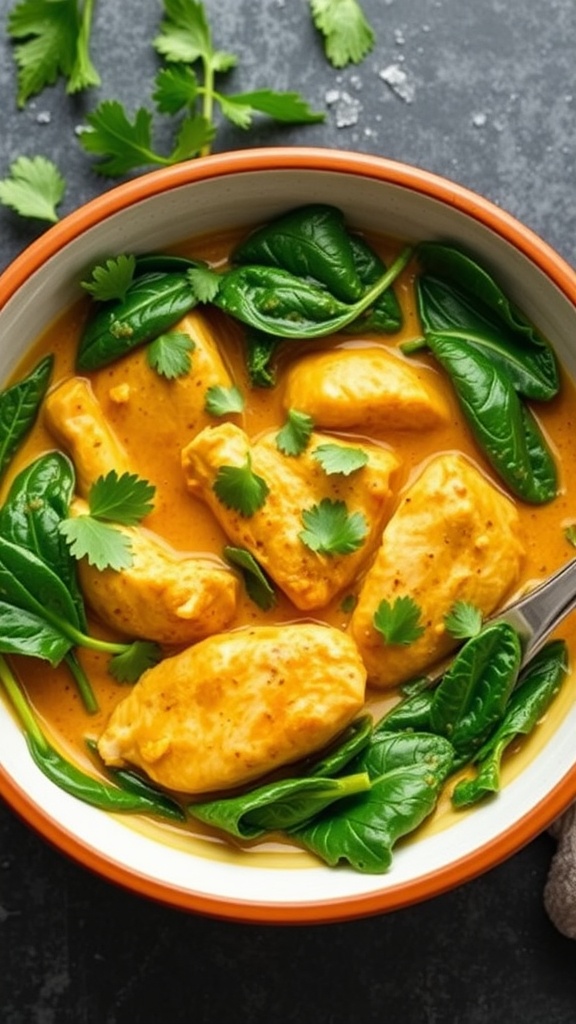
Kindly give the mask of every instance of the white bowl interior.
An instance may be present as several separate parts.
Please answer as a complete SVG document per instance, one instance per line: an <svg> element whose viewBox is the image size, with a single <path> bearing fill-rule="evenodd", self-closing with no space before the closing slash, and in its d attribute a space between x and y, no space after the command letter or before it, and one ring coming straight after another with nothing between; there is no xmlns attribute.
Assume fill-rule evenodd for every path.
<svg viewBox="0 0 576 1024"><path fill-rule="evenodd" d="M411 240L438 238L450 240L475 252L494 271L516 301L552 341L569 373L576 374L576 312L571 302L530 259L480 221L441 201L396 184L336 171L278 169L193 182L136 203L95 225L47 261L0 311L0 380L8 376L39 332L78 295L78 283L91 263L119 252L157 251L188 237L260 222L293 206L315 201L338 205L356 227ZM165 844L158 829L133 827L120 818L86 807L51 784L32 763L21 733L10 711L0 702L0 764L15 783L61 831L104 860L132 874L137 888L142 877L166 889L167 899L178 903L178 892L223 902L222 914L241 917L243 901L255 906L276 905L281 920L294 905L341 901L333 916L346 916L345 901L377 897L383 907L398 900L402 888L446 868L495 843L560 784L573 763L576 728L576 703L566 714L552 740L540 749L524 770L506 786L497 799L458 819L451 827L402 846L396 854L392 870L386 875L362 875L346 869L328 870L305 855L283 868L281 856L263 857L210 856L180 843Z"/></svg>

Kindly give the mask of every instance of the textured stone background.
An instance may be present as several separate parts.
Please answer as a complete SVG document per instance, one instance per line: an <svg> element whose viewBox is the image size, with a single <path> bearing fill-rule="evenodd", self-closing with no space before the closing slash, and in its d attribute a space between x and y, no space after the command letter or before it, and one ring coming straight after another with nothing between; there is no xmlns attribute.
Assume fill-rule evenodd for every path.
<svg viewBox="0 0 576 1024"><path fill-rule="evenodd" d="M494 1024L574 1024L576 1017L575 945L555 932L542 910L541 893L554 843L545 835L482 878L424 904L373 919L318 927L278 928L219 923L158 906L115 887L63 858L4 808L0 809L0 1021L4 1024L352 1024ZM575 262L576 6L573 0L368 0L362 3L378 34L377 47L361 66L337 72L326 63L304 0L206 0L216 44L238 54L239 66L225 85L231 92L267 86L301 91L315 109L326 110L326 124L303 128L274 128L262 123L249 134L222 126L214 150L260 145L309 144L373 152L428 168L483 193L536 230L570 262ZM16 111L14 68L3 28L11 2L0 0L0 177L17 155L43 153L56 161L69 179L63 214L112 185L96 175L76 140L75 129L100 98L120 98L129 110L149 103L157 61L150 42L157 30L161 6L156 0L97 0L92 53L104 80L101 89L79 100L66 97L60 85L46 91L21 111ZM41 229L0 208L0 265L6 265ZM404 80L394 89L390 82L400 71Z"/></svg>

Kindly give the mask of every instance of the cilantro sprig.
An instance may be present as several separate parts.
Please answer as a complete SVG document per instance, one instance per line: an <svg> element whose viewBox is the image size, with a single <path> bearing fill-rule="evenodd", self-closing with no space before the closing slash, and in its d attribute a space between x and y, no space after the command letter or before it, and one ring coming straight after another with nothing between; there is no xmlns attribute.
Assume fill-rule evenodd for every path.
<svg viewBox="0 0 576 1024"><path fill-rule="evenodd" d="M302 512L302 519L305 529L299 533L299 538L312 551L330 556L351 554L363 544L368 531L368 526L364 515L360 512L349 513L345 501L323 498L321 502Z"/></svg>
<svg viewBox="0 0 576 1024"><path fill-rule="evenodd" d="M462 600L457 600L443 619L447 630L455 639L468 639L477 635L481 630L483 623L483 618L482 613L479 608L472 604Z"/></svg>
<svg viewBox="0 0 576 1024"><path fill-rule="evenodd" d="M192 338L186 332L168 331L154 339L147 347L147 359L151 368L169 381L186 375L190 372L192 365L192 353L196 346Z"/></svg>
<svg viewBox="0 0 576 1024"><path fill-rule="evenodd" d="M100 77L91 60L89 50L94 0L21 0L9 12L7 26L8 35L14 43L14 58L17 68L18 91L17 100L19 107L24 107L28 100L61 77L67 79L66 90L71 94L100 84Z"/></svg>
<svg viewBox="0 0 576 1024"><path fill-rule="evenodd" d="M252 601L262 610L269 610L277 605L277 595L269 579L253 555L245 548L230 546L224 546L224 556L229 563L239 570L242 576L246 592Z"/></svg>
<svg viewBox="0 0 576 1024"><path fill-rule="evenodd" d="M288 456L298 456L307 446L314 427L312 418L307 414L294 409L289 409L285 423L278 432L275 439L277 448L284 454Z"/></svg>
<svg viewBox="0 0 576 1024"><path fill-rule="evenodd" d="M94 266L91 271L91 277L81 282L82 288L98 301L104 302L116 299L123 301L129 288L133 282L136 265L136 257L132 254L121 254Z"/></svg>
<svg viewBox="0 0 576 1024"><path fill-rule="evenodd" d="M9 166L9 175L0 181L0 202L22 216L54 223L60 218L57 209L65 194L66 182L56 165L46 157L38 155L33 157L20 156Z"/></svg>
<svg viewBox="0 0 576 1024"><path fill-rule="evenodd" d="M373 616L373 623L375 628L381 635L386 644L408 646L419 638L424 633L424 627L421 622L421 610L418 604L409 596L396 597L393 603L386 600L381 601Z"/></svg>
<svg viewBox="0 0 576 1024"><path fill-rule="evenodd" d="M245 403L243 394L235 384L229 387L214 385L207 389L205 399L205 410L211 415L215 417L219 417L231 414L237 414L243 411Z"/></svg>
<svg viewBox="0 0 576 1024"><path fill-rule="evenodd" d="M364 449L331 443L327 443L317 446L312 453L312 457L318 461L327 475L339 474L348 476L364 467L369 461L368 453Z"/></svg>
<svg viewBox="0 0 576 1024"><path fill-rule="evenodd" d="M245 464L241 466L224 465L220 466L213 484L213 489L219 501L226 507L237 512L244 518L249 518L263 506L269 493L269 488L265 480L253 472L250 452L247 452Z"/></svg>
<svg viewBox="0 0 576 1024"><path fill-rule="evenodd" d="M334 67L341 68L350 63L360 63L373 48L375 41L375 33L365 16L358 0L309 0L313 22L324 38L324 46L326 57Z"/></svg>
<svg viewBox="0 0 576 1024"><path fill-rule="evenodd" d="M152 501L156 488L148 482L131 473L118 474L113 470L105 476L99 477L91 487L88 496L88 512L62 521L60 529L68 544L72 555L78 559L87 558L89 563L99 570L110 568L117 571L130 567L133 558L130 539L115 524L133 526L140 522L153 508Z"/></svg>

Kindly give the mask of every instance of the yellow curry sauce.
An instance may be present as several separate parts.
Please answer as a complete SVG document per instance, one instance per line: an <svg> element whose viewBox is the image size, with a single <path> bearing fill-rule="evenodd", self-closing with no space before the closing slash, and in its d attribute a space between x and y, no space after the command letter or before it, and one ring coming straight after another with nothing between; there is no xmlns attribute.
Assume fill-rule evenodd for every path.
<svg viewBox="0 0 576 1024"><path fill-rule="evenodd" d="M162 413L147 396L144 403L117 401L124 373L124 358L87 376L111 426L124 446L133 470L156 486L155 508L144 524L181 552L220 555L228 539L203 502L192 497L185 488L179 454L180 443L169 453L164 438L159 442ZM573 438L576 419L576 390L570 381L563 378L560 394L549 403L534 403L532 407L551 444L560 469L560 494L548 505L532 506L516 500L525 555L519 589L529 587L574 556L573 550L564 535L564 527L576 520L576 445ZM101 707L97 715L86 715L67 670L53 669L36 659L12 658L24 687L44 727L69 758L94 769L84 747L84 736L100 736L113 707L126 695L126 689L112 679L106 671L107 656L84 650L78 654L88 673ZM392 449L402 464L395 485L397 495L435 453L457 451L464 453L499 487L464 422L449 383L431 359L421 354L406 358L412 367L416 361L443 391L450 413L448 422L429 430L389 430L376 436L347 432L345 438L361 443L369 440ZM281 389L250 389L242 354L242 328L212 308L204 313L210 322L229 373L247 400L243 413L225 418L242 427L251 439L269 429L278 429L285 420ZM352 337L344 334L313 342L284 342L278 358L278 380L281 385L284 370L297 358L309 352L339 346L379 345L396 350L400 342L420 335L412 288L413 268L409 267L395 287L404 312L404 326L399 334ZM89 311L89 300L83 299L46 330L13 377L22 377L46 352L55 354L53 386L75 373L74 362L80 333ZM232 628L248 624L288 622L312 618L346 630L351 616L342 610L342 596L356 588L348 588L323 609L303 614L281 593L276 608L263 612L242 593ZM565 687L549 711L546 725L525 743L518 742L511 751L527 748L526 752L507 757L504 778L510 778L550 732L574 698L571 687ZM41 417L10 467L0 493L2 501L14 476L37 456L57 446ZM236 238L230 236L217 236L180 248L183 253L221 266ZM398 693L367 692L367 701L377 715L397 701ZM398 244L382 239L368 240L387 263L399 250ZM445 796L427 829L436 829L454 813ZM576 654L576 641L571 641L572 630L566 625L558 632L568 640L572 661ZM94 619L90 628L95 635L113 635ZM204 828L197 821L185 828L202 835ZM173 825L157 827L173 831Z"/></svg>

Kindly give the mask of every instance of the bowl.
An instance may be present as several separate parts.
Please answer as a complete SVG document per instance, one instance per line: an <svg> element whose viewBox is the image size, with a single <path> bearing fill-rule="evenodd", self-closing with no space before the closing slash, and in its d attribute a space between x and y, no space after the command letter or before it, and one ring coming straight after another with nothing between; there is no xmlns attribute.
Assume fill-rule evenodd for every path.
<svg viewBox="0 0 576 1024"><path fill-rule="evenodd" d="M247 227L305 203L329 203L341 208L353 227L410 241L446 239L472 252L495 273L508 294L553 344L568 376L576 379L576 274L550 247L522 224L478 195L426 171L372 156L320 149L276 148L220 154L142 176L96 198L53 227L22 253L0 278L0 381L6 381L43 328L77 298L79 271L114 253L161 250L186 238ZM6 703L0 702L0 791L10 806L59 849L110 880L165 903L225 919L282 923L344 920L389 911L437 895L493 867L536 836L576 797L575 737L576 704L572 679L559 706L549 713L526 757L520 757L498 796L470 812L449 817L441 828L427 827L397 849L391 870L382 875L360 874L343 867L329 868L309 856L274 848L241 855L226 844L189 842L176 832L170 839L151 823L129 820L85 805L55 786L36 768L14 716Z"/></svg>

